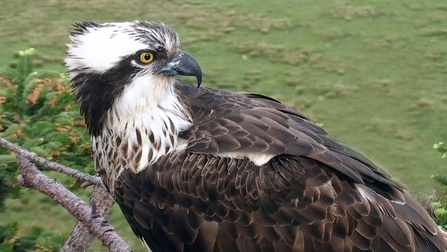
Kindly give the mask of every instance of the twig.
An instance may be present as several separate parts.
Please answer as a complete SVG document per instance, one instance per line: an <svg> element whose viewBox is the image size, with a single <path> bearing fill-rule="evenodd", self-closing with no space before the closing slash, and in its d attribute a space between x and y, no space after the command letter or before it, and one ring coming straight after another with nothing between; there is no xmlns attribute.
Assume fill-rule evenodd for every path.
<svg viewBox="0 0 447 252"><path fill-rule="evenodd" d="M41 165L49 169L64 173L75 178L93 183L93 184L103 186L101 179L97 176L93 176L79 171L75 169L67 167L58 163L50 161L42 157L38 156L23 148L17 145L10 142L4 138L0 137L0 145L28 159L34 163Z"/></svg>
<svg viewBox="0 0 447 252"><path fill-rule="evenodd" d="M78 221L75 227L70 235L63 245L61 251L65 252L78 251L87 251L91 244L95 236L88 229L81 221ZM95 186L92 192L90 200L90 206L94 215L99 215L107 219L112 209L114 202L112 197L104 188L99 186Z"/></svg>
<svg viewBox="0 0 447 252"><path fill-rule="evenodd" d="M55 180L51 179L43 174L26 158L20 155L17 155L17 159L22 176L19 180L26 186L31 187L45 194L63 206L72 215L84 224L104 245L108 247L109 251L115 252L131 252L132 250L122 238L117 234L104 217L96 215L88 205L83 200L79 198Z"/></svg>

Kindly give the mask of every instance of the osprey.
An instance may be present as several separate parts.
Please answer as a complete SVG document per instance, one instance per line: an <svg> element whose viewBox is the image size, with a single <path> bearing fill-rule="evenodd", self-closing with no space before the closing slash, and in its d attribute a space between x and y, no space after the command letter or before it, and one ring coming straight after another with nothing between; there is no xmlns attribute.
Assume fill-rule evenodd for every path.
<svg viewBox="0 0 447 252"><path fill-rule="evenodd" d="M120 23L106 23L84 22L76 24L70 36L71 42L68 46L68 55L65 61L72 79L72 84L91 136L95 166L104 183L120 207L136 236L152 251L184 252L251 251L305 252L318 251L350 252L365 251L406 251L430 252L447 251L447 242L445 236L428 214L403 188L381 169L365 157L336 140L301 113L267 96L246 92L226 91L201 87L202 74L200 66L193 57L180 49L179 37L173 29L161 23L136 21ZM199 86L192 85L179 79L181 75L195 76Z"/></svg>

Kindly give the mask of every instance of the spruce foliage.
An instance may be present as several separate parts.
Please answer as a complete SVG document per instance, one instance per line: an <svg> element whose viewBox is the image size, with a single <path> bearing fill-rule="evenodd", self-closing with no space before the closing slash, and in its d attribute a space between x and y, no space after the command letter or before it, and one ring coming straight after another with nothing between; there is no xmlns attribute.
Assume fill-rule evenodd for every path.
<svg viewBox="0 0 447 252"><path fill-rule="evenodd" d="M33 48L19 52L19 61L15 68L0 68L0 129L0 136L33 152L38 155L84 172L93 174L94 170L91 155L90 138L84 124L84 119L80 116L79 107L71 90L68 76L64 73L48 71L33 71L33 58L35 52ZM0 251L23 251L33 248L40 251L57 251L64 239L58 235L37 227L27 230L24 236L19 227L20 223L13 222L0 227ZM14 154L4 148L0 148L0 211L5 207L4 202L7 197L20 197L20 186L17 182L18 169ZM65 183L75 190L80 182L67 177Z"/></svg>
<svg viewBox="0 0 447 252"><path fill-rule="evenodd" d="M438 174L432 176L435 181L440 185L440 189L438 190L437 197L437 201L433 202L431 205L435 219L438 225L442 227L447 232L447 176ZM447 158L447 145L442 142L433 145L433 148L437 150L441 153L441 157L445 159Z"/></svg>

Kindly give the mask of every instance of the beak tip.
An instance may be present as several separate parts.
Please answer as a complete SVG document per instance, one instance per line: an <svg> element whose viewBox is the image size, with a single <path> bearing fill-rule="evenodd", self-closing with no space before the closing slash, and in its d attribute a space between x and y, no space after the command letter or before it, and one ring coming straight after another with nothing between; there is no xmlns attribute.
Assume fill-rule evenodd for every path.
<svg viewBox="0 0 447 252"><path fill-rule="evenodd" d="M197 87L199 88L202 82L202 77L203 76L200 75L196 76L197 82Z"/></svg>

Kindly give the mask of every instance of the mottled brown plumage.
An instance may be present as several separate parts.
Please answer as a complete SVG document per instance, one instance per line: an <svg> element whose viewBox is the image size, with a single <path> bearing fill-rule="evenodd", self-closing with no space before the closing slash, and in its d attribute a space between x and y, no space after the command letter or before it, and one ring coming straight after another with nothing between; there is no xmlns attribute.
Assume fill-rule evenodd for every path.
<svg viewBox="0 0 447 252"><path fill-rule="evenodd" d="M169 44L177 39L164 37L157 33L160 28L165 36L177 36L164 26L142 22L142 29L134 29L140 39L147 32L158 39L145 41L154 52L168 50L157 59L168 65L134 65L132 77L127 76L125 62L132 62L134 55L118 57L109 70L81 72L78 67L94 61L76 62L67 61L84 115L91 130L96 167L136 235L153 251L215 252L220 251L305 252L320 251L349 252L367 251L378 252L398 251L429 252L447 251L446 237L423 208L410 197L403 187L394 181L382 170L362 155L337 141L299 112L263 95L196 87L177 79L175 75L201 75L196 62L173 46L159 47L163 43ZM99 109L92 97L101 97L96 87L109 88L115 92L105 92L108 104ZM100 24L83 23L80 27L87 33L102 29ZM140 68L150 77L143 82L134 80ZM125 27L125 32L128 25L108 23L107 27ZM111 29L112 35L121 36ZM165 96L159 96L159 92L166 92Z"/></svg>
<svg viewBox="0 0 447 252"><path fill-rule="evenodd" d="M364 157L335 140L301 114L267 97L254 94L230 92L202 88L198 89L187 84L178 83L178 92L188 98L183 101L194 115L193 111L201 111L193 120L193 127L181 134L190 144L186 151L165 155L148 169L136 175L126 171L118 178L115 189L115 197L137 236L155 237L149 245L154 251L349 251L447 251L445 241L435 224L425 210L411 199L401 186L389 179L388 175ZM271 161L259 168L247 159L224 158L216 155L220 152L234 151L249 152L253 150L276 155ZM367 201L358 190L364 190L371 200Z"/></svg>

